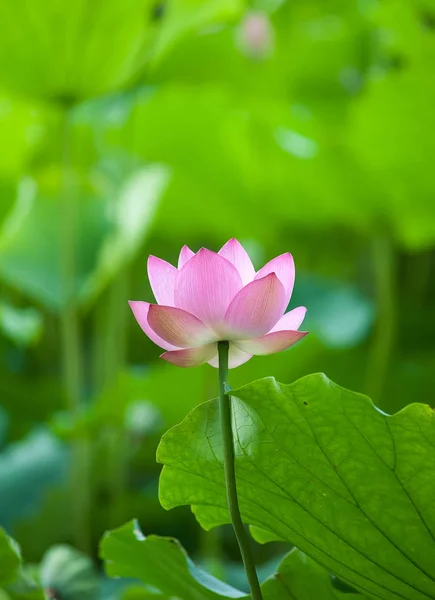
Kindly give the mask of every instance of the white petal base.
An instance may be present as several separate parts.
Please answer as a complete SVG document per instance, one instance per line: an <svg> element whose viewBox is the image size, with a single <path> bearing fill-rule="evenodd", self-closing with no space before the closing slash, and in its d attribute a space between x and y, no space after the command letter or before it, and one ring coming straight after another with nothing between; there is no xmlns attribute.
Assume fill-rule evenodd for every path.
<svg viewBox="0 0 435 600"><path fill-rule="evenodd" d="M252 354L247 353L237 348L230 342L229 355L229 369L235 368L245 363L252 358ZM212 366L218 369L218 354L216 350L215 356L207 362Z"/></svg>

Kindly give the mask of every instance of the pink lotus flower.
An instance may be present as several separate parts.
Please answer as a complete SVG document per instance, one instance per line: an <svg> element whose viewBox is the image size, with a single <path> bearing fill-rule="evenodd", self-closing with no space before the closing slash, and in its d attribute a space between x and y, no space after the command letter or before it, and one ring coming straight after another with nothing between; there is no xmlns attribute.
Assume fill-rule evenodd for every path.
<svg viewBox="0 0 435 600"><path fill-rule="evenodd" d="M230 341L229 367L234 368L246 362L254 355L267 355L284 350L303 338L307 332L298 331L306 312L306 307L298 307L285 314L293 289L295 274L294 262L291 254L285 253L273 259L256 273L248 254L237 240L231 239L216 253L202 247L195 255L186 245L181 250L177 268L163 260L153 256L148 258L148 275L157 304L138 301L128 302L139 325L151 340L166 351L160 358L182 367L193 367L207 362L214 367L218 366L217 341Z"/></svg>

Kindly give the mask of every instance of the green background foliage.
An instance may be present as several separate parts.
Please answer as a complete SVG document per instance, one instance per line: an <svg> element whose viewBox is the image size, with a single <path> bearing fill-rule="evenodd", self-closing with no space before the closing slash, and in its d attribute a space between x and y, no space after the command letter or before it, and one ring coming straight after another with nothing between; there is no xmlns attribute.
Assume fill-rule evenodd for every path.
<svg viewBox="0 0 435 600"><path fill-rule="evenodd" d="M325 400L323 420L336 419L337 444L317 444L300 432L284 436L283 463L302 477L316 455L323 470L314 495L294 476L290 495L307 493L319 511L323 493L330 493L323 520L340 518L348 536L361 518L376 522L366 530L370 558L382 552L382 566L370 566L354 556L364 579L373 568L371 594L381 588L405 598L434 597L433 583L415 570L421 568L433 575L433 547L424 528L434 533L430 494L433 433L418 430L430 427L428 409L407 406L416 402L433 405L435 362L435 254L434 113L435 3L431 0L141 0L14 2L0 0L0 301L0 526L19 542L25 561L21 580L0 590L6 600L42 593L32 581L73 600L74 593L104 600L155 596L141 584L108 582L88 569L97 564L98 542L103 533L137 517L143 533L177 537L197 563L245 595L237 550L229 527L204 533L187 506L167 512L159 505L156 449L163 433L184 419L189 410L216 395L216 371L208 366L186 371L160 362L158 349L142 334L129 311L127 299L153 300L146 275L146 255L153 254L175 263L181 246L218 248L233 235L246 245L257 268L277 254L290 250L298 272L291 307L307 305L306 327L311 334L287 353L255 358L229 374L234 389L269 375L286 385L313 372L322 372L342 386L369 395L380 409L396 416L388 419L351 393L347 411L359 410L358 427L367 427L366 442L342 422L343 412ZM262 580L279 569L291 575L291 594L299 600L312 596L317 585L325 598L343 595L343 579L359 589L368 587L337 565L344 547L336 539L327 563L300 540L328 539L307 516L305 536L279 533L269 523L253 519L257 537L278 537L282 541L253 548ZM220 512L193 502L198 519L209 527L226 521L219 486ZM57 573L65 557L79 570L79 580L62 580ZM400 526L412 522L413 541L404 547ZM170 502L164 494L164 505L191 503L189 493ZM393 439L397 456L396 480L391 468ZM209 404L196 409L188 419L199 418ZM165 467L161 490L167 490L169 467ZM292 543L301 548L282 562ZM328 571L342 578L331 587ZM343 463L347 443L355 449ZM392 543L408 556L393 555ZM388 438L386 423L398 427ZM335 471L325 460L339 460ZM315 413L311 400L304 414ZM260 446L262 461L269 446ZM263 586L278 586L274 578Z"/></svg>

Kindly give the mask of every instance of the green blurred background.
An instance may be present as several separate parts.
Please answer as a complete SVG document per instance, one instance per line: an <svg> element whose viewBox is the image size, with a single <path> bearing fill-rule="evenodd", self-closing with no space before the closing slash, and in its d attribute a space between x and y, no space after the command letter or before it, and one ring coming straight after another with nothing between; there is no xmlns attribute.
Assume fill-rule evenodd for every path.
<svg viewBox="0 0 435 600"><path fill-rule="evenodd" d="M146 257L152 253L174 263L183 244L217 250L229 237L237 237L249 250L257 268L276 255L289 250L295 257L297 276L291 306L307 305L306 328L312 333L301 343L284 354L256 358L230 373L233 386L270 374L286 384L309 372L322 371L341 385L369 394L381 409L391 413L414 401L433 403L435 384L435 178L435 0L117 0L44 0L0 0L0 297L0 524L20 542L26 559L37 562L52 543L67 542L95 557L101 533L137 516L144 531L177 536L198 561L232 582L239 583L238 554L230 531L202 534L187 508L166 513L158 504L158 474L155 453L160 436L198 403L216 395L216 371L207 365L186 371L160 362L158 349L142 333L129 311L127 299L152 300L146 273ZM281 547L256 547L256 561L266 565Z"/></svg>

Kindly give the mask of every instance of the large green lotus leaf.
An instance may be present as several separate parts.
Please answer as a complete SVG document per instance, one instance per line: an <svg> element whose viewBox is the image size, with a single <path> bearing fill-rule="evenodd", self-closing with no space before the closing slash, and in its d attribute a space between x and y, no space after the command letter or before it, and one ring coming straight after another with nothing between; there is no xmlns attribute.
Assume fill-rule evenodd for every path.
<svg viewBox="0 0 435 600"><path fill-rule="evenodd" d="M176 539L153 536L144 536L134 520L121 527L106 534L101 543L101 556L104 560L107 573L113 577L127 577L141 580L145 585L158 590L169 597L175 596L181 600L218 600L222 598L238 598L249 599L246 594L218 580L195 566ZM324 600L334 600L343 596L334 589L329 576L325 570L296 549L286 556L279 567L278 572L267 580L262 586L264 600L311 600L318 598ZM359 594L351 594L344 596L351 600L364 597ZM141 595L138 590L138 598L145 597L145 592Z"/></svg>
<svg viewBox="0 0 435 600"><path fill-rule="evenodd" d="M245 521L295 545L337 576L365 592L384 599L426 600L435 597L435 514L433 502L435 491L435 423L432 408L422 404L411 405L393 416L388 416L375 408L368 398L340 387L321 375L310 375L286 387L271 378L263 379L233 391L233 414L236 445L236 465L241 511ZM228 522L222 461L222 454L217 401L210 401L195 408L182 423L168 432L163 438L158 451L158 460L164 464L160 486L160 499L166 509L189 503L201 524L207 529Z"/></svg>
<svg viewBox="0 0 435 600"><path fill-rule="evenodd" d="M158 164L136 169L116 185L100 171L91 177L85 177L71 193L75 195L76 230L75 240L76 273L72 286L76 302L86 304L93 300L114 276L132 260L142 243L150 225L158 202L168 180L168 171ZM65 230L63 204L59 197L59 170L42 173L41 181L25 182L13 209L0 232L0 277L54 311L61 310L65 298L60 255L63 251L62 234Z"/></svg>
<svg viewBox="0 0 435 600"><path fill-rule="evenodd" d="M273 600L283 598L290 600L335 600L339 598L343 600L366 600L368 596L355 592L342 593L333 587L330 576L326 570L306 555L294 548L284 559L280 565L276 574L268 579L263 585L262 589L265 600Z"/></svg>

